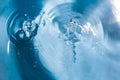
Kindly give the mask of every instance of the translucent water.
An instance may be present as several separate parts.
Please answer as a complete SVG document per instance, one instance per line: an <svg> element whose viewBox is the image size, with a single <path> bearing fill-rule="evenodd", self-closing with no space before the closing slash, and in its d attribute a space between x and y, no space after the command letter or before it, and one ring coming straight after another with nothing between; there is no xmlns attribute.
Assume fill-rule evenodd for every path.
<svg viewBox="0 0 120 80"><path fill-rule="evenodd" d="M22 80L26 79L27 80L119 80L120 69L119 68L120 58L119 51L120 44L119 39L120 41L119 34L119 6L117 0L108 0L104 1L94 0L84 0L84 2L81 0L50 0L44 1L44 3L40 0L41 3L31 0L27 5L28 1L21 0L17 2L16 0L14 6L16 6L14 10L10 9L10 11L6 12L5 16L0 17L0 23L2 26L6 26L6 28L2 27L0 29L0 43L4 43L5 47L0 45L1 50L0 53L0 61L1 59L0 67L3 63L2 61L7 59L7 61L4 65L6 70L8 69L10 70L6 71L9 76L7 80L17 80L18 76ZM0 68L0 79L1 77L2 68ZM3 59L3 53L5 57L8 56ZM0 4L0 10L3 10L2 9ZM24 4L22 7L20 3ZM9 17L5 17L8 15L9 13ZM5 34L1 33L4 31ZM3 13L0 11L1 15ZM7 63L7 67L5 66Z"/></svg>

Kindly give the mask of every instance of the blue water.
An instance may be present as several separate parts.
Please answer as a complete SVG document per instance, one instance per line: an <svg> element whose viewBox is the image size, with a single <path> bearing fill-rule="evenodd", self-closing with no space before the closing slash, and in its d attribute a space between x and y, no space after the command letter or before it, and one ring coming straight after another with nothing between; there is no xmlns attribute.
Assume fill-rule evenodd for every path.
<svg viewBox="0 0 120 80"><path fill-rule="evenodd" d="M0 80L120 80L119 74L120 74L119 64L120 60L119 50L120 44L119 39L120 41L119 34L119 22L120 24L119 15L119 5L116 3L120 3L118 0L87 0L81 1L83 0L25 0L5 0L0 2L0 26L1 24L0 33L0 44L1 42L0 49Z"/></svg>

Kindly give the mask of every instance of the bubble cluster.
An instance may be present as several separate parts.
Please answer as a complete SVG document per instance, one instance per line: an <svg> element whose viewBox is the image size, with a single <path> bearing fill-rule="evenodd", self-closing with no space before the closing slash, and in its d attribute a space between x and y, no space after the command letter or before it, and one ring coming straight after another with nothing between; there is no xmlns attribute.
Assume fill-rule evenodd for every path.
<svg viewBox="0 0 120 80"><path fill-rule="evenodd" d="M22 29L21 27L15 34L16 38L20 40L29 40L37 34L37 30L38 26L36 23L31 20L25 20L22 25Z"/></svg>
<svg viewBox="0 0 120 80"><path fill-rule="evenodd" d="M92 24L84 18L79 14L80 15L73 16L70 20L69 18L69 22L63 26L64 28L64 32L62 32L62 35L61 33L60 38L64 40L67 45L72 45L72 48L74 55L73 54L74 62L76 61L76 56L75 58L76 52L75 48L76 50L76 44L80 42L87 42L92 39L95 39L96 35L96 33L93 28Z"/></svg>

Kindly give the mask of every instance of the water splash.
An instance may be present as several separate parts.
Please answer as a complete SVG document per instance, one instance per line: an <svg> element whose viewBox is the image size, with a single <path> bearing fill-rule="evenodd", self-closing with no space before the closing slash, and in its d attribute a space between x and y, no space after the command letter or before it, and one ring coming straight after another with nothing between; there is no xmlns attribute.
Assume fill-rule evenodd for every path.
<svg viewBox="0 0 120 80"><path fill-rule="evenodd" d="M39 26L38 25L34 20L34 19L29 17L29 15L25 14L21 14L19 13L18 15L18 12L15 12L11 14L7 22L7 31L11 41L14 43L28 42L34 38L37 33L37 30Z"/></svg>
<svg viewBox="0 0 120 80"><path fill-rule="evenodd" d="M91 21L89 18L91 16L86 16L86 15L79 13L81 12L76 12L72 9L73 5L72 3L63 3L65 4L61 4L48 11L46 10L45 14L42 15L42 18L40 14L40 20L38 21L41 21L40 27L45 26L50 24L48 23L52 24L52 26L49 26L49 30L50 28L51 27L57 26L55 25L57 24L59 30L59 34L58 38L63 40L67 46L71 46L71 47L73 54L73 62L75 63L77 59L76 56L77 55L76 48L76 44L83 43L94 45L94 44L98 42L95 42L101 37L98 35L99 29L100 31L101 32L103 32L101 28L101 25L97 25L100 24L99 20L97 20L97 17L93 22L93 18ZM63 14L64 12L64 16ZM101 34L100 32L100 36Z"/></svg>

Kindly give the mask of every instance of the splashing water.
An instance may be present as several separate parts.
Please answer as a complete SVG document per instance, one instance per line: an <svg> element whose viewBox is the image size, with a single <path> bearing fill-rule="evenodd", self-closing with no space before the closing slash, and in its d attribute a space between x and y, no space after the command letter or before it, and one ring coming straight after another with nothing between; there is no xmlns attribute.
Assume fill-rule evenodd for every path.
<svg viewBox="0 0 120 80"><path fill-rule="evenodd" d="M83 56L88 55L89 57L93 56L97 56L103 53L102 44L103 35L103 30L101 22L97 16L92 16L87 14L83 14L74 10L72 5L75 5L72 3L65 3L56 6L50 10L43 10L43 12L46 12L42 15L41 16L42 12L36 19L36 23L38 20L38 22L40 21L38 32L38 33L35 38L35 45L38 49L41 52L38 54L40 61L42 61L44 66L56 76L58 80L62 80L60 77L62 73L63 75L65 80L70 80L75 79L75 77L76 75L78 79L82 79L80 75L80 71L81 73L80 68L81 64L86 64L86 62L83 62L91 59L83 59ZM75 76L71 79L68 77L73 75ZM75 71L79 71L78 74L74 75L75 73ZM54 66L55 64L55 68Z"/></svg>
<svg viewBox="0 0 120 80"><path fill-rule="evenodd" d="M59 39L64 41L67 46L71 46L73 54L73 62L75 63L77 59L76 56L77 52L76 51L76 44L79 44L84 43L90 45L88 44L94 45L100 41L100 39L102 39L101 35L103 31L102 30L102 26L99 20L98 18L97 20L97 16L94 22L90 20L89 19L89 18L84 17L85 15L78 13L80 12L75 12L72 8L72 3L66 3L59 5L54 8L48 12L46 10L46 12L42 17L42 19L40 18L41 23L44 23L44 25L42 24L40 24L40 30L42 32L45 34L42 30L46 28L42 27L44 26L48 27L45 29L49 29L51 30L53 26L55 29L55 27L59 28L55 31L59 31L56 33L52 32L56 30L51 31L50 30L50 34L54 34L55 37L56 35ZM64 15L62 14L63 12L64 14ZM46 26L48 26L49 24L49 27ZM39 34L41 34L40 32ZM58 32L58 36L57 34ZM59 11L61 12L58 12ZM46 22L46 25L45 24ZM101 33L98 33L99 32Z"/></svg>
<svg viewBox="0 0 120 80"><path fill-rule="evenodd" d="M10 38L13 43L27 42L33 39L34 37L37 33L38 25L34 20L30 19L28 15L26 14L22 15L24 14L17 14L15 11L14 14L13 12L11 16L10 14L10 17L8 21L7 22L7 30L9 31L7 31Z"/></svg>

